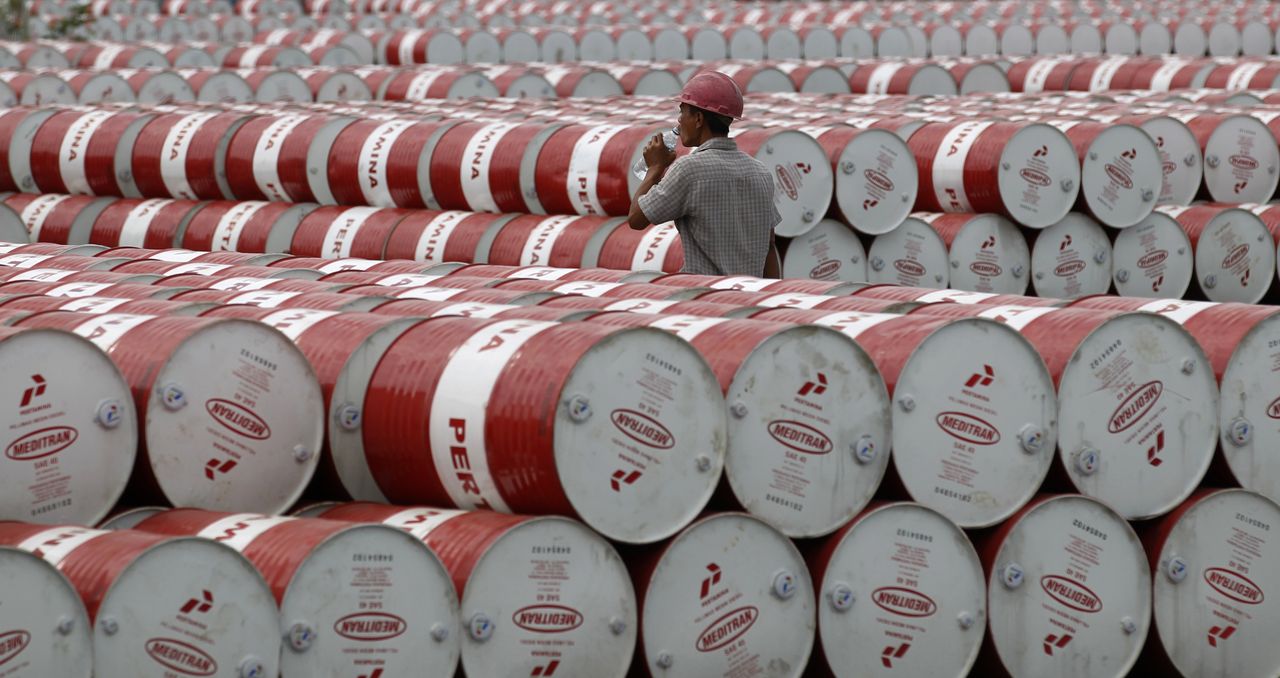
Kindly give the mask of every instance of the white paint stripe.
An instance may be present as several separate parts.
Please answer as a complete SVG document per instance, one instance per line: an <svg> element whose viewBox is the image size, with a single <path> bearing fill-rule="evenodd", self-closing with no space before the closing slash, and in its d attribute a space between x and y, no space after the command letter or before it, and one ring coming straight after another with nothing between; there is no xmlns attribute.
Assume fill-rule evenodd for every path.
<svg viewBox="0 0 1280 678"><path fill-rule="evenodd" d="M59 310L96 314L108 313L118 307L133 300L125 298L95 297L76 297L59 306Z"/></svg>
<svg viewBox="0 0 1280 678"><path fill-rule="evenodd" d="M459 508L489 508L502 512L510 512L489 471L485 430L488 403L499 377L508 363L524 344L543 331L557 327L558 323L515 320L497 322L479 330L454 351L442 373L435 391L430 412L430 444L437 473L452 502Z"/></svg>
<svg viewBox="0 0 1280 678"><path fill-rule="evenodd" d="M607 311L625 311L642 314L650 315L663 313L667 309L681 302L680 300L658 300L634 298L636 299L625 299L610 304L603 309Z"/></svg>
<svg viewBox="0 0 1280 678"><path fill-rule="evenodd" d="M150 260L163 261L174 263L184 263L192 261L208 253L207 252L188 250L163 250L154 253L146 259Z"/></svg>
<svg viewBox="0 0 1280 678"><path fill-rule="evenodd" d="M357 174L362 194L369 205L385 207L394 207L395 203L391 195L388 184L388 172L389 158L393 146L400 135L415 123L411 120L395 119L378 125L366 139L359 153Z"/></svg>
<svg viewBox="0 0 1280 678"><path fill-rule="evenodd" d="M999 295L987 293L973 292L961 290L943 289L927 293L914 300L921 303L951 302L965 304L976 304Z"/></svg>
<svg viewBox="0 0 1280 678"><path fill-rule="evenodd" d="M633 255L630 269L636 271L662 271L666 257L670 249L679 238L678 231L674 223L670 222L653 226L645 231Z"/></svg>
<svg viewBox="0 0 1280 678"><path fill-rule="evenodd" d="M520 265L526 266L542 264L549 261L555 243L562 233L573 223L580 219L579 216L548 216L538 223L530 233L525 242L520 259Z"/></svg>
<svg viewBox="0 0 1280 678"><path fill-rule="evenodd" d="M253 290L266 288L278 282L280 279L264 278L240 277L232 277L218 280L211 284L207 289L227 291Z"/></svg>
<svg viewBox="0 0 1280 678"><path fill-rule="evenodd" d="M877 65L872 72L868 80L867 89L866 93L871 94L888 94L889 87L893 76L906 65L904 62L891 62Z"/></svg>
<svg viewBox="0 0 1280 678"><path fill-rule="evenodd" d="M601 156L606 145L616 134L629 127L625 125L605 125L589 129L576 142L573 149L567 173L566 182L571 203L578 214L587 214L602 215L604 211L597 190Z"/></svg>
<svg viewBox="0 0 1280 678"><path fill-rule="evenodd" d="M964 122L953 127L944 137L935 156L932 171L936 201L945 212L972 212L972 207L968 200L964 185L964 169L965 161L976 140L994 121L979 121Z"/></svg>
<svg viewBox="0 0 1280 678"><path fill-rule="evenodd" d="M1157 92L1168 92L1171 86L1172 80L1181 69L1186 66L1188 62L1180 60L1173 60L1171 61L1166 61L1155 73L1152 78L1150 89Z"/></svg>
<svg viewBox="0 0 1280 678"><path fill-rule="evenodd" d="M283 188L279 175L279 160L282 146L287 137L296 127L310 118L300 115L289 115L278 118L267 127L258 138L252 161L252 169L255 183L268 201L291 202L290 198Z"/></svg>
<svg viewBox="0 0 1280 678"><path fill-rule="evenodd" d="M255 306L261 308L276 308L286 301L302 294L302 292L262 290L257 290L244 293L231 299L227 304L242 304Z"/></svg>
<svg viewBox="0 0 1280 678"><path fill-rule="evenodd" d="M47 269L36 269L29 270L9 278L9 281L15 282L20 281L53 282L67 278L77 272L73 270Z"/></svg>
<svg viewBox="0 0 1280 678"><path fill-rule="evenodd" d="M46 296L63 297L84 297L93 296L111 286L111 283L71 283L66 285L63 285L46 292Z"/></svg>
<svg viewBox="0 0 1280 678"><path fill-rule="evenodd" d="M764 307L782 308L811 309L824 302L830 301L836 297L822 295L800 294L781 294L767 298L753 305Z"/></svg>
<svg viewBox="0 0 1280 678"><path fill-rule="evenodd" d="M0 267L30 269L54 257L54 255L30 254L13 254L0 259Z"/></svg>
<svg viewBox="0 0 1280 678"><path fill-rule="evenodd" d="M409 533L419 540L425 540L432 531L448 520L467 513L466 511L445 509L424 509L409 509L393 515L383 520L382 524L402 529Z"/></svg>
<svg viewBox="0 0 1280 678"><path fill-rule="evenodd" d="M1089 88L1089 92L1101 92L1111 89L1111 83L1117 70L1128 61L1124 58L1107 59L1097 66L1091 78Z"/></svg>
<svg viewBox="0 0 1280 678"><path fill-rule="evenodd" d="M160 166L162 182L172 198L196 199L197 197L189 183L186 170L186 160L193 138L203 124L216 115L215 113L192 113L181 118L170 129L161 148Z"/></svg>
<svg viewBox="0 0 1280 678"><path fill-rule="evenodd" d="M85 321L73 329L75 333L89 340L106 352L126 333L136 327L155 318L156 316L132 314L104 314Z"/></svg>
<svg viewBox="0 0 1280 678"><path fill-rule="evenodd" d="M1138 310L1158 314L1171 319L1180 324L1184 324L1203 311L1220 306L1216 303L1210 302L1187 301L1168 299L1158 299L1144 305Z"/></svg>
<svg viewBox="0 0 1280 678"><path fill-rule="evenodd" d="M404 98L408 101L424 101L429 99L429 90L436 80L444 73L444 69L433 69L417 74L413 79L408 87Z"/></svg>
<svg viewBox="0 0 1280 678"><path fill-rule="evenodd" d="M395 295L395 298L410 299L416 299L430 301L445 301L461 294L468 290L461 288L413 287Z"/></svg>
<svg viewBox="0 0 1280 678"><path fill-rule="evenodd" d="M461 211L447 211L433 218L422 231L415 249L415 260L430 263L443 263L445 250L449 238L458 225L472 213Z"/></svg>
<svg viewBox="0 0 1280 678"><path fill-rule="evenodd" d="M580 270L572 268L559 268L549 267L531 266L529 267L516 269L504 277L511 279L556 280L563 279L565 276Z"/></svg>
<svg viewBox="0 0 1280 678"><path fill-rule="evenodd" d="M117 242L118 246L125 247L142 247L145 242L146 236L153 221L161 209L175 201L171 199L149 199L141 202L134 206L125 217ZM159 255L165 253L158 253L148 258L164 260L170 259L160 259ZM201 252L191 252L196 256L200 256Z"/></svg>
<svg viewBox="0 0 1280 678"><path fill-rule="evenodd" d="M735 277L728 277L710 284L710 288L721 290L752 291L764 291L764 288L778 282L777 280L761 278L749 276L739 276Z"/></svg>
<svg viewBox="0 0 1280 678"><path fill-rule="evenodd" d="M269 315L260 321L282 332L292 341L296 342L301 335L316 324L323 320L340 314L336 311L312 309L287 309Z"/></svg>
<svg viewBox="0 0 1280 678"><path fill-rule="evenodd" d="M232 267L228 264L200 263L189 263L175 267L163 275L168 276L174 276L186 274L194 274L204 276L210 276Z"/></svg>
<svg viewBox="0 0 1280 678"><path fill-rule="evenodd" d="M20 213L20 217L30 234L32 242L38 242L43 226L49 215L58 205L72 196L66 195L42 195L31 201Z"/></svg>
<svg viewBox="0 0 1280 678"><path fill-rule="evenodd" d="M981 311L978 317L991 319L1006 325L1016 330L1020 331L1033 321L1044 315L1060 309L1049 307L1031 307L1011 305L1007 306L994 306L988 307Z"/></svg>
<svg viewBox="0 0 1280 678"><path fill-rule="evenodd" d="M725 318L706 317L687 315L661 315L649 324L650 327L670 331L686 341L691 342L706 330L729 321Z"/></svg>
<svg viewBox="0 0 1280 678"><path fill-rule="evenodd" d="M231 515L213 522L198 532L196 536L218 542L230 547L242 553L254 540L273 527L297 520L298 519L285 516L267 516L256 514L247 513Z"/></svg>
<svg viewBox="0 0 1280 678"><path fill-rule="evenodd" d="M335 260L319 267L317 270L323 273L328 274L346 271L365 271L376 265L384 262L380 260L363 259L355 258L344 258Z"/></svg>
<svg viewBox="0 0 1280 678"><path fill-rule="evenodd" d="M238 241L244 229L258 211L267 206L269 202L238 202L224 213L215 228L212 241L214 251L238 251Z"/></svg>
<svg viewBox="0 0 1280 678"><path fill-rule="evenodd" d="M1251 80L1269 63L1260 61L1241 64L1235 67L1229 76L1226 88L1228 90L1240 90L1249 89Z"/></svg>
<svg viewBox="0 0 1280 678"><path fill-rule="evenodd" d="M1043 59L1038 61L1029 68L1023 84L1023 91L1027 93L1037 93L1043 91L1048 77L1054 68L1060 64L1062 60L1054 59Z"/></svg>
<svg viewBox="0 0 1280 678"><path fill-rule="evenodd" d="M344 211L331 223L323 241L321 257L328 259L340 259L349 258L353 244L360 230L371 216L380 211L380 208L370 207L354 207Z"/></svg>
<svg viewBox="0 0 1280 678"><path fill-rule="evenodd" d="M112 63L118 55L124 52L128 45L124 44L111 44L103 47L99 53L95 56L92 66L93 69L98 70L107 69L112 67Z"/></svg>
<svg viewBox="0 0 1280 678"><path fill-rule="evenodd" d="M62 140L59 156L59 173L69 194L92 195L85 169L85 163L88 145L97 129L107 120L113 116L114 111L93 111L82 115L72 122Z"/></svg>
<svg viewBox="0 0 1280 678"><path fill-rule="evenodd" d="M432 318L448 316L483 318L491 318L504 311L521 308L517 306L508 305L470 302L465 302L447 306L431 314Z"/></svg>
<svg viewBox="0 0 1280 678"><path fill-rule="evenodd" d="M585 281L573 281L556 287L553 291L563 294L577 294L592 297L601 297L609 291L620 287L623 283L612 283ZM679 290L673 289L673 294Z"/></svg>
<svg viewBox="0 0 1280 678"><path fill-rule="evenodd" d="M19 549L30 552L39 556L57 568L70 553L87 542L109 532L77 527L58 527L43 531L29 537L17 545Z"/></svg>
<svg viewBox="0 0 1280 678"><path fill-rule="evenodd" d="M476 131L469 140L463 154L463 162L460 168L461 187L465 201L472 211L499 212L489 181L489 173L495 150L502 139L510 130L518 126L518 122L487 124Z"/></svg>
<svg viewBox="0 0 1280 678"><path fill-rule="evenodd" d="M903 317L895 314L886 314L851 312L844 312L823 316L812 323L833 328L854 339L867 330L888 321Z"/></svg>
<svg viewBox="0 0 1280 678"><path fill-rule="evenodd" d="M436 275L416 274L394 274L375 280L373 284L389 287L403 287L407 288L428 286L445 276Z"/></svg>

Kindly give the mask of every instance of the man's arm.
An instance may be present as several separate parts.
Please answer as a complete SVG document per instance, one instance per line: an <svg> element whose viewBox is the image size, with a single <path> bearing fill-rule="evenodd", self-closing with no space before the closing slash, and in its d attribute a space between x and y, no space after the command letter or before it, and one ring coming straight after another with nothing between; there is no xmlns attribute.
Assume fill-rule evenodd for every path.
<svg viewBox="0 0 1280 678"><path fill-rule="evenodd" d="M652 188L658 184L665 173L669 165L649 166L645 177L633 198L628 215L628 225L635 230L643 230L650 225L649 219L644 215L639 203L640 198L648 193Z"/></svg>
<svg viewBox="0 0 1280 678"><path fill-rule="evenodd" d="M771 230L769 248L766 259L763 277L770 279L782 279L780 256L776 247L776 238Z"/></svg>
<svg viewBox="0 0 1280 678"><path fill-rule="evenodd" d="M644 150L643 156L647 166L647 174L633 197L628 216L628 224L632 229L643 230L651 224L640 205L640 198L650 192L662 179L676 158L675 152L667 148L660 133L651 138ZM659 211L669 211L673 201L664 197L660 202L667 207ZM655 218L658 223L674 219Z"/></svg>

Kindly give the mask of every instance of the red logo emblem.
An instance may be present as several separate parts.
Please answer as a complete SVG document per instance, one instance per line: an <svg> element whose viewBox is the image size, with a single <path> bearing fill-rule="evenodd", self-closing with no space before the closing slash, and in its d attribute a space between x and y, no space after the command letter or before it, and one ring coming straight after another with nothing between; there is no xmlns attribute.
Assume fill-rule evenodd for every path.
<svg viewBox="0 0 1280 678"><path fill-rule="evenodd" d="M214 420L227 429L239 435L255 440L267 440L271 434L271 430L264 420L246 407L228 400L215 398L206 401L206 410Z"/></svg>
<svg viewBox="0 0 1280 678"><path fill-rule="evenodd" d="M906 275L917 277L921 277L925 275L926 271L923 265L915 261L899 259L893 262L893 266L900 272Z"/></svg>
<svg viewBox="0 0 1280 678"><path fill-rule="evenodd" d="M334 624L334 631L342 637L361 642L374 642L392 639L404 633L407 629L407 623L401 618L393 614L381 612L366 612L350 614L339 619Z"/></svg>
<svg viewBox="0 0 1280 678"><path fill-rule="evenodd" d="M1244 170L1254 170L1258 168L1259 164L1255 158L1240 154L1236 154L1229 157L1229 163L1236 168Z"/></svg>
<svg viewBox="0 0 1280 678"><path fill-rule="evenodd" d="M802 423L788 420L778 420L770 423L767 429L771 437L781 444L795 451L807 454L820 455L829 453L832 448L832 443L828 436L815 428Z"/></svg>
<svg viewBox="0 0 1280 678"><path fill-rule="evenodd" d="M1080 583L1058 575L1044 575L1040 581L1041 587L1048 595L1066 607L1085 613L1094 613L1102 610L1102 603L1100 599L1092 590Z"/></svg>
<svg viewBox="0 0 1280 678"><path fill-rule="evenodd" d="M1042 187L1047 187L1052 183L1050 177L1046 174L1037 170L1028 168L1024 168L1019 173L1022 178L1030 184Z"/></svg>
<svg viewBox="0 0 1280 678"><path fill-rule="evenodd" d="M1142 385L1121 403L1112 414L1108 426L1108 431L1114 434L1122 432L1135 424L1153 408L1160 398L1163 389L1162 382L1154 381Z"/></svg>
<svg viewBox="0 0 1280 678"><path fill-rule="evenodd" d="M965 413L957 412L943 412L936 416L936 422L941 429L949 435L964 442L981 445L992 445L998 443L1000 439L999 431L996 427L982 419Z"/></svg>
<svg viewBox="0 0 1280 678"><path fill-rule="evenodd" d="M712 652L731 643L746 633L758 619L759 613L757 608L753 606L745 606L729 612L713 622L700 634L695 644L695 648L700 652Z"/></svg>
<svg viewBox="0 0 1280 678"><path fill-rule="evenodd" d="M872 592L872 600L878 607L893 614L909 617L927 617L933 615L937 610L937 605L929 596L911 589L900 587L881 587Z"/></svg>
<svg viewBox="0 0 1280 678"><path fill-rule="evenodd" d="M880 189L887 192L894 190L894 183L884 173L874 169L869 169L864 171L864 175L868 182Z"/></svg>
<svg viewBox="0 0 1280 678"><path fill-rule="evenodd" d="M31 638L31 634L24 630L15 630L0 634L0 666L2 666L15 658L22 653L29 644Z"/></svg>
<svg viewBox="0 0 1280 678"><path fill-rule="evenodd" d="M78 432L72 427L51 427L31 432L12 442L5 450L5 456L16 461L27 461L52 456L74 444L78 438Z"/></svg>
<svg viewBox="0 0 1280 678"><path fill-rule="evenodd" d="M990 262L977 261L970 264L969 267L972 272L977 275L987 277L992 277L999 276L1002 272L1002 268L997 264Z"/></svg>
<svg viewBox="0 0 1280 678"><path fill-rule="evenodd" d="M1249 244L1240 244L1233 249L1222 262L1222 268L1231 268L1245 259L1249 251Z"/></svg>
<svg viewBox="0 0 1280 678"><path fill-rule="evenodd" d="M216 661L201 649L181 641L164 638L157 638L146 641L145 651L154 661L171 670L190 676L213 676L217 671Z"/></svg>
<svg viewBox="0 0 1280 678"><path fill-rule="evenodd" d="M1125 189L1132 189L1133 185L1131 180L1127 173L1118 167L1110 164L1105 164L1104 169L1108 176L1118 185Z"/></svg>
<svg viewBox="0 0 1280 678"><path fill-rule="evenodd" d="M1253 605L1261 603L1264 599L1264 595L1260 588L1251 580L1242 574L1222 568L1207 568L1204 573L1204 579L1210 586L1223 595L1233 600L1244 604Z"/></svg>
<svg viewBox="0 0 1280 678"><path fill-rule="evenodd" d="M573 630L581 626L584 620L583 615L572 608L559 605L535 605L522 608L513 614L513 622L520 628L537 633L561 633Z"/></svg>
<svg viewBox="0 0 1280 678"><path fill-rule="evenodd" d="M611 420L617 429L632 440L657 449L671 449L675 443L674 435L658 421L648 416L630 409L616 409L611 414Z"/></svg>
<svg viewBox="0 0 1280 678"><path fill-rule="evenodd" d="M1057 266L1054 270L1055 276L1062 277L1068 277L1076 274L1084 270L1087 266L1085 262L1077 259L1065 262Z"/></svg>
<svg viewBox="0 0 1280 678"><path fill-rule="evenodd" d="M809 273L809 278L817 280L829 279L835 275L841 267L842 263L840 260L829 260L816 265Z"/></svg>
<svg viewBox="0 0 1280 678"><path fill-rule="evenodd" d="M1143 256L1138 260L1137 265L1139 268L1146 269L1153 267L1165 261L1169 256L1167 250L1156 250Z"/></svg>

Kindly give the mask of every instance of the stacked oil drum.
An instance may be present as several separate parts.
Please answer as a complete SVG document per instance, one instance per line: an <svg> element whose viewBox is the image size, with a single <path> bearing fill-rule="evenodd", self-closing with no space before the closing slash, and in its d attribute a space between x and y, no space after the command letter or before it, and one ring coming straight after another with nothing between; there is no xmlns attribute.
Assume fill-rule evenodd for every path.
<svg viewBox="0 0 1280 678"><path fill-rule="evenodd" d="M29 2L31 41L0 44L0 362L8 374L0 494L0 677L46 677L741 676L1280 676L1280 557L1269 530L1280 523L1280 328L1277 324L1280 138L1274 3L820 2L308 0ZM673 94L702 69L727 73L747 95L747 114L730 136L773 176L784 279L686 274L678 226L627 223L646 144L674 123ZM66 17L91 21L53 39Z"/></svg>

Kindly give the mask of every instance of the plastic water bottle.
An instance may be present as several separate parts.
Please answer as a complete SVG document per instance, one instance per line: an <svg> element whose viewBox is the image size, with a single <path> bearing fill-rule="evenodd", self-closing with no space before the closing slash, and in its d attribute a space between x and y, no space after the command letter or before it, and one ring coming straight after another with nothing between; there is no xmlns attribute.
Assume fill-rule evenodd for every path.
<svg viewBox="0 0 1280 678"><path fill-rule="evenodd" d="M675 151L679 135L678 128L673 128L670 130L664 131L662 135L662 139L668 150ZM648 168L643 156L633 165L632 172L637 178L643 180L647 174Z"/></svg>

